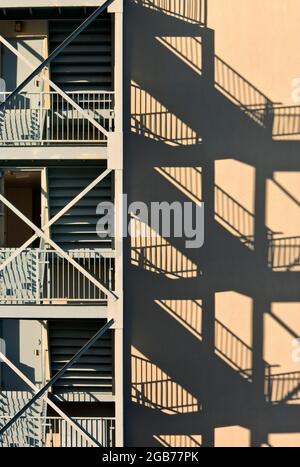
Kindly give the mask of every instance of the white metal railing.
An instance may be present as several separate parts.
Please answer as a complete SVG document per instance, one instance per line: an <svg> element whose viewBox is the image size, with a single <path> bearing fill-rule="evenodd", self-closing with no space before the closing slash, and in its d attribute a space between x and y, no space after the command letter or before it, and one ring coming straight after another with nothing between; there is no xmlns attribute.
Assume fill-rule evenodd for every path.
<svg viewBox="0 0 300 467"><path fill-rule="evenodd" d="M223 358L240 373L240 375L249 380L251 379L252 375L252 367L253 353L252 348L243 341L228 328L224 324L217 320L215 320L215 345L216 351Z"/></svg>
<svg viewBox="0 0 300 467"><path fill-rule="evenodd" d="M30 93L24 92L8 99L9 93L0 93L0 101L7 99L4 109L0 111L0 146L16 145L29 146L36 145L79 143L99 144L108 142L106 135L87 118L84 113L94 120L107 131L114 131L114 93L105 91L91 92L70 92L66 94L85 112L80 111L55 91Z"/></svg>
<svg viewBox="0 0 300 467"><path fill-rule="evenodd" d="M92 445L61 417L33 417L21 416L5 433L0 440L0 447L89 447ZM115 418L87 418L77 417L71 419L75 422L96 441L103 447L114 447L115 443ZM0 427L4 426L11 418L6 416L0 416Z"/></svg>
<svg viewBox="0 0 300 467"><path fill-rule="evenodd" d="M0 274L0 303L13 304L31 303L36 304L45 304L58 301L63 304L75 302L107 302L107 295L102 291L63 257L53 250L35 248L25 250L9 263ZM115 252L110 250L72 250L68 252L69 256L75 260L90 274L112 292L115 288L114 280L115 260ZM0 249L0 266L16 249Z"/></svg>

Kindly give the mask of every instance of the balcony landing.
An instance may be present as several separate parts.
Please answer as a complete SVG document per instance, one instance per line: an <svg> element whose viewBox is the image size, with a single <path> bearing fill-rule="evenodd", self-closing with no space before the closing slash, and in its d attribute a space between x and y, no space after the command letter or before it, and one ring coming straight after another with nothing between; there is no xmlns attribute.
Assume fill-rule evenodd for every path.
<svg viewBox="0 0 300 467"><path fill-rule="evenodd" d="M30 161L35 160L102 160L108 159L108 146L83 146L85 145L77 146L64 145L62 146L57 146L21 147L15 146L1 147L0 154L0 160L9 160L7 161L16 160L26 160Z"/></svg>
<svg viewBox="0 0 300 467"><path fill-rule="evenodd" d="M108 315L109 306L103 305L80 305L75 306L53 305L45 305L41 306L35 305L0 305L0 319L45 319L43 320L53 319L107 319Z"/></svg>

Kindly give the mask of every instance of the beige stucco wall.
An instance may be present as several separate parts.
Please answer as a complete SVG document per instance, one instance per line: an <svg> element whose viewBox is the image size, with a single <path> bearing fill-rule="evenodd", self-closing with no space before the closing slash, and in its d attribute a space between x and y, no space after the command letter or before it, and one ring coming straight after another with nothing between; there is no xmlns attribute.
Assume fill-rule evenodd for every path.
<svg viewBox="0 0 300 467"><path fill-rule="evenodd" d="M300 51L299 47L300 35L300 9L298 0L208 0L208 25L216 31L216 54L231 65L271 99L277 102L282 102L288 105L293 104L292 97L292 81L296 78L300 78Z"/></svg>

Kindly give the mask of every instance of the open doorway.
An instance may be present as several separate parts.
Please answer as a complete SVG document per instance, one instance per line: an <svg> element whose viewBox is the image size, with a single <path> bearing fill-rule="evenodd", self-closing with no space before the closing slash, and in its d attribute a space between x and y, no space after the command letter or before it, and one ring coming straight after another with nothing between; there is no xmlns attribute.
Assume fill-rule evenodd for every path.
<svg viewBox="0 0 300 467"><path fill-rule="evenodd" d="M3 176L3 186L4 196L20 211L37 226L41 226L41 170L13 170L6 170ZM16 248L22 245L34 233L31 228L10 209L6 207L4 211L3 234L3 239L4 247L12 248ZM32 247L39 247L39 238L32 245Z"/></svg>

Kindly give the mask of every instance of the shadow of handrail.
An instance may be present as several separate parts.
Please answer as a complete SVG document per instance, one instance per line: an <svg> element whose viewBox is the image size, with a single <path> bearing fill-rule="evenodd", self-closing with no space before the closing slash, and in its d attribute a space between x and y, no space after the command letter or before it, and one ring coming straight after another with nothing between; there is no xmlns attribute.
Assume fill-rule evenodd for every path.
<svg viewBox="0 0 300 467"><path fill-rule="evenodd" d="M188 22L193 24L197 24L201 26L207 26L207 0L182 0L178 1L170 0L132 0L132 2L140 5L146 8L148 8Z"/></svg>
<svg viewBox="0 0 300 467"><path fill-rule="evenodd" d="M198 204L202 199L202 172L201 168L193 167L156 167L157 172L164 176L167 180L171 182L174 187L178 189L187 196L194 202Z"/></svg>
<svg viewBox="0 0 300 467"><path fill-rule="evenodd" d="M218 219L232 230L239 238L242 243L252 250L254 250L254 215L235 199L220 187L215 184L215 214L217 219Z"/></svg>
<svg viewBox="0 0 300 467"><path fill-rule="evenodd" d="M284 137L300 135L300 106L283 106L276 102L271 101L267 96L231 66L215 54L215 86L227 97L236 104L250 117L260 126L270 131L273 137Z"/></svg>
<svg viewBox="0 0 300 467"><path fill-rule="evenodd" d="M300 372L288 372L279 374L269 375L266 380L267 386L268 402L275 404L282 403L300 401Z"/></svg>
<svg viewBox="0 0 300 467"><path fill-rule="evenodd" d="M280 106L273 109L274 114L273 135L274 137L300 135L300 106Z"/></svg>
<svg viewBox="0 0 300 467"><path fill-rule="evenodd" d="M155 439L163 446L167 448L173 448L171 447L182 448L197 448L202 447L202 439L201 435L197 436L198 435L155 435L154 438Z"/></svg>
<svg viewBox="0 0 300 467"><path fill-rule="evenodd" d="M292 269L300 266L300 236L293 237L272 238L269 243L269 266L274 270L292 271Z"/></svg>
<svg viewBox="0 0 300 467"><path fill-rule="evenodd" d="M179 251L173 249L170 244L158 244L154 242L152 245L144 246L132 247L131 250L135 257L135 261L139 268L153 272L157 274L161 274L173 279L192 278L198 276L198 270L197 266L185 257L182 256Z"/></svg>
<svg viewBox="0 0 300 467"><path fill-rule="evenodd" d="M232 367L239 374L251 384L253 381L253 349L221 322L217 319L215 319L215 349L218 356ZM265 373L265 390L266 398L269 399L270 391L270 381L271 369L275 366L263 361Z"/></svg>
<svg viewBox="0 0 300 467"><path fill-rule="evenodd" d="M179 414L197 412L201 411L201 406L196 398L153 363L145 358L131 354L132 364L132 374L131 397L134 402L149 408L169 414Z"/></svg>
<svg viewBox="0 0 300 467"><path fill-rule="evenodd" d="M149 112L141 114L132 114L131 117L132 126L131 124L132 131L139 135L141 135L154 140L174 146L183 146L200 144L203 140L199 136L178 119L176 119L176 125L173 119L172 114L168 111L162 111L158 112Z"/></svg>
<svg viewBox="0 0 300 467"><path fill-rule="evenodd" d="M252 250L254 250L255 243L255 237L254 233L255 225L255 217L253 213L246 208L234 198L219 186L215 184L215 215L217 220L226 227L229 231L237 236L242 243ZM268 265L274 269L291 268L300 265L300 237L280 238L275 238L279 233L266 228L269 246L268 251ZM282 255L281 249L288 249L288 254ZM289 260L284 259L288 256ZM293 253L295 257L292 259Z"/></svg>
<svg viewBox="0 0 300 467"><path fill-rule="evenodd" d="M264 128L272 128L273 122L273 107L274 103L263 93L244 77L217 55L215 55L215 86L232 101L236 104L240 106L242 110L258 124Z"/></svg>
<svg viewBox="0 0 300 467"><path fill-rule="evenodd" d="M236 335L227 327L217 319L215 321L215 344L216 352L223 358L243 377L249 381L251 381L252 375L252 361L253 353L252 348Z"/></svg>

